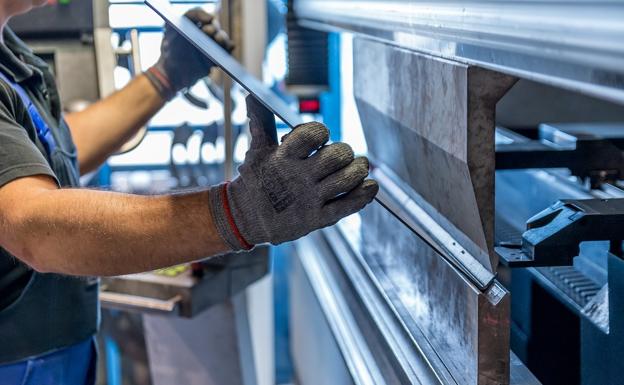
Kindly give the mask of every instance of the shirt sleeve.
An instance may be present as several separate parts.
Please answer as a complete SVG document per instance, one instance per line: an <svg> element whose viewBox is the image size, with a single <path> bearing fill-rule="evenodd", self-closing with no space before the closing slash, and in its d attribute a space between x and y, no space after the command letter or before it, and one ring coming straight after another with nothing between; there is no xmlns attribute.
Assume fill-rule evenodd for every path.
<svg viewBox="0 0 624 385"><path fill-rule="evenodd" d="M5 94L0 96L0 187L16 179L29 176L40 175L47 175L53 177L56 182L56 177L50 167L45 158L33 141L34 128L20 125L15 117L13 105L17 108L24 107L21 103L16 106L11 103L11 97L4 92L4 87L0 87L0 93ZM23 112L27 114L25 107ZM32 124L24 124L28 126Z"/></svg>

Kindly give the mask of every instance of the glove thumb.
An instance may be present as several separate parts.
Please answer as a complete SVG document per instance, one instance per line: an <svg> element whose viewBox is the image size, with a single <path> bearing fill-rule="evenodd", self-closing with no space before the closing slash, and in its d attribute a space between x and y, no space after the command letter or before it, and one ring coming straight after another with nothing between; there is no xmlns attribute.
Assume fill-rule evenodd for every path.
<svg viewBox="0 0 624 385"><path fill-rule="evenodd" d="M277 145L277 134L274 114L263 105L252 95L246 96L247 115L250 120L249 125L252 139L251 140L250 149L257 149L265 147Z"/></svg>

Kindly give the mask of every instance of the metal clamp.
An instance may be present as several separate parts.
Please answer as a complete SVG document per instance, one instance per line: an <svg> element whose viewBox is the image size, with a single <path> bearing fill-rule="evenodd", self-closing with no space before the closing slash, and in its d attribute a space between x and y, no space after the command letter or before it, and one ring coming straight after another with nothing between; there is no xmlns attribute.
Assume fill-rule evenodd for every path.
<svg viewBox="0 0 624 385"><path fill-rule="evenodd" d="M613 254L621 254L621 244L624 237L624 199L589 199L587 200L563 200L558 202L530 219L527 223L527 230L523 235L521 244L500 244L495 250L503 264L512 267L545 266L559 266L572 265L573 259L579 252L579 243L586 241L611 241Z"/></svg>
<svg viewBox="0 0 624 385"><path fill-rule="evenodd" d="M515 141L511 143L496 144L496 169L561 168L569 168L572 174L584 179L588 178L593 188L597 188L604 182L611 182L621 179L624 175L624 137L605 137L583 133L569 133L563 130L547 125L542 125L539 130L540 140Z"/></svg>

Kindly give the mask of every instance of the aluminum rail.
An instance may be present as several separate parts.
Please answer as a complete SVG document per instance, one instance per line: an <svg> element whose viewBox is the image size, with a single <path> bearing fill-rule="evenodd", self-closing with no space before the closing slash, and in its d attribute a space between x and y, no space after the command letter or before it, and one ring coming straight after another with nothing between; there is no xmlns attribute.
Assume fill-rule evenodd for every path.
<svg viewBox="0 0 624 385"><path fill-rule="evenodd" d="M341 288L333 277L329 267L319 254L318 248L324 246L309 238L305 238L295 245L302 245L296 249L301 256L300 261L309 277L311 286L314 291L346 363L355 385L384 385L387 384L376 362L374 353L366 343L366 338L358 326L356 318L349 310L349 302L342 293Z"/></svg>
<svg viewBox="0 0 624 385"><path fill-rule="evenodd" d="M177 13L164 0L145 0L146 4L162 17L166 22L183 36L205 55L245 89L257 98L264 106L292 128L302 123L300 116L293 111L286 103L252 75L226 51L213 40L202 32L188 19ZM425 226L415 226L416 221L405 219L414 216L407 215L397 202L406 200L402 195L393 197L392 194L380 194L374 199L404 224L416 235L432 248L440 252L442 256L461 271L478 287L483 290L489 286L494 279L494 275L477 262L475 257L470 255L467 251L454 243L452 247L447 244L448 238L433 238L431 234L422 231ZM277 133L269 133L275 138Z"/></svg>
<svg viewBox="0 0 624 385"><path fill-rule="evenodd" d="M344 30L368 36L429 54L584 93L624 105L624 4L622 0L591 1L587 0L567 1L483 1L434 1L399 0L389 1L356 0L295 0L294 7L301 24L321 30Z"/></svg>

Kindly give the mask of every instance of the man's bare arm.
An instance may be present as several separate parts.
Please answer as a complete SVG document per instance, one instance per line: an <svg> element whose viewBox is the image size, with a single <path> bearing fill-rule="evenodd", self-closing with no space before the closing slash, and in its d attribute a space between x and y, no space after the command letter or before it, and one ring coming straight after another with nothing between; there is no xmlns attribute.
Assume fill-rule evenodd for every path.
<svg viewBox="0 0 624 385"><path fill-rule="evenodd" d="M77 275L116 275L150 270L234 250L250 249L254 245L270 242L277 244L297 239L317 229L334 224L342 218L358 211L371 202L378 191L377 182L368 179L368 160L362 157L355 158L352 149L345 143L326 144L330 133L322 123L312 122L297 126L279 145L270 133L275 131L275 116L250 95L246 100L252 141L239 175L230 183L212 187L205 191L177 195L141 196L81 189L58 189L53 179L47 176L35 176L16 179L0 188L0 245L38 271Z"/></svg>
<svg viewBox="0 0 624 385"><path fill-rule="evenodd" d="M106 276L146 271L206 257L227 251L227 247L217 233L210 211L207 191L179 195L141 196L81 189L58 189L51 177L37 176L18 179L0 188L0 245L38 271L75 275Z"/></svg>
<svg viewBox="0 0 624 385"><path fill-rule="evenodd" d="M145 75L139 75L121 90L79 112L67 114L65 118L69 126L78 151L78 157L81 173L86 173L94 170L98 167L111 155L117 151L127 141L134 136L143 125L164 105L165 101Z"/></svg>
<svg viewBox="0 0 624 385"><path fill-rule="evenodd" d="M160 57L156 64L133 80L121 90L81 112L67 115L66 119L77 147L81 173L85 173L94 170L136 133L158 110L180 90L192 86L195 82L209 73L213 64L193 47L186 39L167 26L165 30ZM205 33L229 51L233 50L233 44L226 33L221 30L214 17L198 7L188 11L185 15Z"/></svg>

